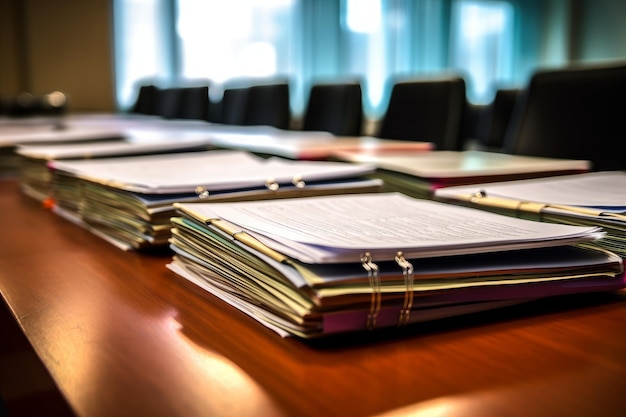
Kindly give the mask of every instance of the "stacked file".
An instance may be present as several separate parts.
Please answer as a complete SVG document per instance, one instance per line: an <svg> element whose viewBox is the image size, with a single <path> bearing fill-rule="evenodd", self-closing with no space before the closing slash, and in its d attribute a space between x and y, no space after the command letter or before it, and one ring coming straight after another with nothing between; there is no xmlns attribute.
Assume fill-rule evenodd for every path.
<svg viewBox="0 0 626 417"><path fill-rule="evenodd" d="M24 145L18 146L15 152L19 159L19 178L22 191L27 195L41 201L45 200L50 196L52 176L47 166L49 162L55 160L73 160L172 153L207 150L211 148L207 134L199 131L177 131L173 132L165 130L151 132L144 129L140 132L128 131L128 136L123 139L115 140L80 143L40 145Z"/></svg>
<svg viewBox="0 0 626 417"><path fill-rule="evenodd" d="M14 175L18 173L19 167L19 158L15 153L16 148L21 145L32 144L62 144L108 140L118 140L124 138L124 132L119 129L98 127L80 126L69 125L56 119L32 120L21 120L4 119L0 120L0 175Z"/></svg>
<svg viewBox="0 0 626 417"><path fill-rule="evenodd" d="M435 190L446 187L500 181L534 178L586 172L590 169L590 161L513 155L471 150L467 151L399 152L380 152L373 150L350 151L346 150L333 152L334 159L351 162L374 164L377 168L376 176L384 181L386 190L401 192L415 197L432 198Z"/></svg>
<svg viewBox="0 0 626 417"><path fill-rule="evenodd" d="M217 147L244 150L258 154L279 156L291 159L310 160L322 160L331 158L335 153L342 152L350 153L375 152L385 153L390 152L425 152L433 150L432 142L409 141L384 139L366 136L348 137L335 136L327 132L311 131L289 131L266 127L250 130L248 126L246 130L215 130L212 136L212 144Z"/></svg>
<svg viewBox="0 0 626 417"><path fill-rule="evenodd" d="M602 227L608 236L594 243L599 247L613 251L626 258L626 172L607 171L540 179L502 182L459 187L453 187L436 191L435 198L510 215L548 222Z"/></svg>
<svg viewBox="0 0 626 417"><path fill-rule="evenodd" d="M52 204L55 212L85 227L123 249L138 249L166 245L170 234L170 218L174 213L173 202L204 202L264 199L361 192L378 192L382 186L381 181L363 178L373 171L372 167L325 161L294 161L278 158L264 159L242 151L220 151L216 150L186 153L65 161L53 160L49 164L52 174Z"/></svg>
<svg viewBox="0 0 626 417"><path fill-rule="evenodd" d="M427 200L419 200L397 193L374 193L369 194L315 197L277 201L201 204L176 203L179 216L172 218L171 247L175 254L168 267L177 274L203 288L281 335L313 338L354 331L395 326L499 307L542 297L584 292L613 290L625 286L621 258L609 252L585 247L603 236L599 228L540 223Z"/></svg>

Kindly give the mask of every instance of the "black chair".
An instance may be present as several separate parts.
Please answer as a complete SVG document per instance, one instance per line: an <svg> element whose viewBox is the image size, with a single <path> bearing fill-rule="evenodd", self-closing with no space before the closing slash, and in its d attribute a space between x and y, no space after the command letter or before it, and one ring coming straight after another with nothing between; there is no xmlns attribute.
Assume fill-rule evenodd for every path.
<svg viewBox="0 0 626 417"><path fill-rule="evenodd" d="M219 116L213 116L211 121L216 121L220 123L231 125L243 125L245 120L248 105L249 87L234 87L224 89L223 95L221 101L216 105L220 112Z"/></svg>
<svg viewBox="0 0 626 417"><path fill-rule="evenodd" d="M131 107L130 112L140 114L152 115L156 115L156 103L157 99L158 89L155 85L149 84L141 85L138 90L137 97L134 103Z"/></svg>
<svg viewBox="0 0 626 417"><path fill-rule="evenodd" d="M538 71L532 76L527 89L520 98L519 106L515 111L514 119L507 133L504 149L507 153L536 156L591 160L593 170L626 170L626 161L621 150L626 142L626 64L621 65L576 67Z"/></svg>
<svg viewBox="0 0 626 417"><path fill-rule="evenodd" d="M478 140L483 150L501 152L504 145L506 135L512 116L515 105L520 93L520 89L511 88L509 89L498 89L491 104L488 107L485 117L485 123L484 128L480 133Z"/></svg>
<svg viewBox="0 0 626 417"><path fill-rule="evenodd" d="M341 83L315 84L311 87L303 119L302 130L309 131L326 131L338 136L360 136L362 129L363 111L361 83L355 82L345 82Z"/></svg>
<svg viewBox="0 0 626 417"><path fill-rule="evenodd" d="M165 88L161 88L157 90L155 105L156 105L155 114L167 119L175 119L179 117L182 102L183 90L181 87L169 87Z"/></svg>
<svg viewBox="0 0 626 417"><path fill-rule="evenodd" d="M289 127L291 114L290 110L289 87L288 83L278 82L280 83L255 85L249 87L247 97L245 114L243 122L244 125L265 126L272 126L281 129L288 129Z"/></svg>
<svg viewBox="0 0 626 417"><path fill-rule="evenodd" d="M437 150L461 150L463 146L464 116L466 105L466 87L464 79L460 77L455 76L439 79L427 79L404 81L399 81L394 84L391 91L387 108L377 135L380 138L432 142Z"/></svg>
<svg viewBox="0 0 626 417"><path fill-rule="evenodd" d="M188 119L207 120L208 116L209 96L209 86L195 86L191 87L182 87L179 111L177 117L181 119Z"/></svg>

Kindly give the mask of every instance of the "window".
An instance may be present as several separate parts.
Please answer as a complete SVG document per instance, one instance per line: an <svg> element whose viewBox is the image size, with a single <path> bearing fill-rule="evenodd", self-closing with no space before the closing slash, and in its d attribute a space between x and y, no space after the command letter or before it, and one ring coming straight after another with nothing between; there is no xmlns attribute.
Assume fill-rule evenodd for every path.
<svg viewBox="0 0 626 417"><path fill-rule="evenodd" d="M215 82L221 83L231 78L244 77L262 77L273 76L280 72L290 72L291 28L293 21L293 0L237 0L233 1L213 0L178 0L177 33L180 39L181 76L185 78L208 78Z"/></svg>
<svg viewBox="0 0 626 417"><path fill-rule="evenodd" d="M166 79L171 76L168 63L170 59L170 50L161 46L168 43L164 37L166 24L163 14L165 0L117 0L114 4L114 27L117 101L120 108L127 108L135 98L137 85L144 80Z"/></svg>
<svg viewBox="0 0 626 417"><path fill-rule="evenodd" d="M500 82L505 83L512 79L513 41L513 9L510 3L502 1L478 1L458 0L453 3L452 16L452 66L463 72L468 86L468 97L471 101L479 103L487 103L493 99L495 84Z"/></svg>
<svg viewBox="0 0 626 417"><path fill-rule="evenodd" d="M498 0L183 0L114 0L114 11L117 92L118 106L123 109L131 106L139 84L149 81L156 83L179 83L191 79L209 80L214 85L238 78L284 76L291 80L294 114L302 111L309 83L321 79L358 77L363 83L365 112L369 117L378 117L383 113L392 77L429 75L439 72L459 71L466 77L469 100L486 103L492 96L495 83L510 81L512 73L514 9L510 1Z"/></svg>

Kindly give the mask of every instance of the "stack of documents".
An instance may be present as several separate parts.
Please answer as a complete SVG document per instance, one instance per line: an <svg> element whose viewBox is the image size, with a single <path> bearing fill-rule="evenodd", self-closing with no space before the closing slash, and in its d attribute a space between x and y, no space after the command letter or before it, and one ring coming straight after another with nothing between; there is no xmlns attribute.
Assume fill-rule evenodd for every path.
<svg viewBox="0 0 626 417"><path fill-rule="evenodd" d="M573 293L614 290L625 286L621 258L609 252L580 246L603 236L599 228L540 223L432 201L415 199L399 193L374 193L369 194L315 197L274 201L203 204L176 203L180 216L172 218L171 246L175 254L168 267L177 274L203 288L281 335L311 338L361 330L396 326L508 305L536 298Z"/></svg>
<svg viewBox="0 0 626 417"><path fill-rule="evenodd" d="M49 122L19 124L15 122L11 125L6 119L0 125L0 174L15 175L19 170L19 157L15 154L15 150L18 146L28 144L61 144L110 140L118 140L124 138L124 132L118 129L97 127L57 125Z"/></svg>
<svg viewBox="0 0 626 417"><path fill-rule="evenodd" d="M433 144L429 142L393 140L365 136L351 137L338 137L327 132L307 131L290 131L275 129L262 130L257 127L252 131L248 126L246 130L215 130L212 136L212 144L217 147L244 150L259 154L279 156L291 159L308 160L319 160L330 159L335 153L344 151L349 152L422 152L433 150Z"/></svg>
<svg viewBox="0 0 626 417"><path fill-rule="evenodd" d="M590 226L601 226L608 236L594 243L600 247L613 251L626 258L626 173L619 171L607 171L540 179L503 182L441 189L436 191L435 198L498 212L514 216L549 222Z"/></svg>
<svg viewBox="0 0 626 417"><path fill-rule="evenodd" d="M376 176L384 180L386 190L403 192L408 195L424 198L432 198L434 191L440 188L468 184L533 178L587 172L590 168L590 161L525 156L479 151L459 151L403 152L399 153L379 152L374 149L369 151L333 151L334 159L351 162L374 164L378 168Z"/></svg>
<svg viewBox="0 0 626 417"><path fill-rule="evenodd" d="M40 145L24 145L18 146L15 152L19 157L19 176L21 188L24 193L42 202L50 196L51 184L51 174L47 165L51 160L70 160L142 155L159 154L207 150L211 148L207 133L196 131L177 131L173 132L166 130L155 132L142 131L138 133L129 130L129 136L122 140L62 144Z"/></svg>
<svg viewBox="0 0 626 417"><path fill-rule="evenodd" d="M55 160L48 163L52 173L52 198L55 212L87 228L123 249L139 249L167 244L170 233L170 218L175 212L172 204L176 202L204 202L264 199L361 192L378 192L382 187L382 181L363 178L373 171L373 167L322 161L294 161L278 158L264 159L242 151L211 151L68 161Z"/></svg>

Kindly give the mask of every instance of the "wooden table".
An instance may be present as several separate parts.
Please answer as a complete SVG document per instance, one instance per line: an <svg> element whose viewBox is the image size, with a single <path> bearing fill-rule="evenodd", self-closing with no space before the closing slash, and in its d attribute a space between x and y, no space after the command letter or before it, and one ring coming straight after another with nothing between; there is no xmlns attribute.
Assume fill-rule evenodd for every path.
<svg viewBox="0 0 626 417"><path fill-rule="evenodd" d="M0 248L0 291L3 299L0 392L9 415L148 416L484 416L626 416L626 297L623 293L536 302L515 308L420 325L405 330L362 334L312 344L280 337L165 269L171 254L144 254L123 252L86 231L44 209L41 204L21 194L16 181L0 180L1 243Z"/></svg>

